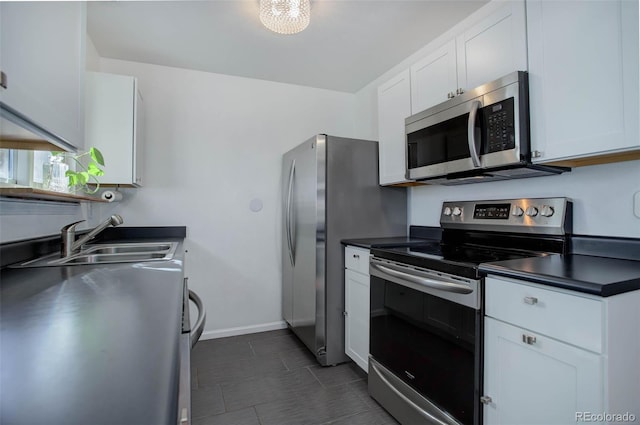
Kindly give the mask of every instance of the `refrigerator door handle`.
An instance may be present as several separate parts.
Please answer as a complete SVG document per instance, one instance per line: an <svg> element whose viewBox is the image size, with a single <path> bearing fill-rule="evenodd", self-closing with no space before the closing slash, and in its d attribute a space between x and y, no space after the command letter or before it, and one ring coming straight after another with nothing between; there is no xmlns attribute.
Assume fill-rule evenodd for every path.
<svg viewBox="0 0 640 425"><path fill-rule="evenodd" d="M289 178L288 191L286 205L286 230L287 234L288 250L290 261L292 266L295 266L295 261L294 240L295 236L292 229L292 214L291 210L292 204L292 199L294 179L295 169L295 160L292 160Z"/></svg>

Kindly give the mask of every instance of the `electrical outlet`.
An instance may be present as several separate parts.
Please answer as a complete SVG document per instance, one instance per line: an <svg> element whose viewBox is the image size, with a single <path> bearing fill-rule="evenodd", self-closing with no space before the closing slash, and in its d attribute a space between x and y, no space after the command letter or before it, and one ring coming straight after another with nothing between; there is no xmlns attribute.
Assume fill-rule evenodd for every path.
<svg viewBox="0 0 640 425"><path fill-rule="evenodd" d="M634 215L638 218L640 218L640 191L639 191L634 194L634 203L633 201L634 207Z"/></svg>

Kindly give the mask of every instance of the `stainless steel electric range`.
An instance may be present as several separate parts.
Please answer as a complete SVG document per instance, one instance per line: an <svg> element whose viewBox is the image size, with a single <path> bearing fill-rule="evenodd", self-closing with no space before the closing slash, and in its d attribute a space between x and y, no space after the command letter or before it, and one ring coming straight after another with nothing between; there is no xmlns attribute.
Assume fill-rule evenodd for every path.
<svg viewBox="0 0 640 425"><path fill-rule="evenodd" d="M479 264L520 258L564 253L568 252L572 223L572 204L567 198L545 198L480 201L444 202L441 211L442 240L428 241L418 246L372 249L371 265L369 390L370 394L403 425L436 424L482 424L480 398L482 386L483 278L478 269Z"/></svg>

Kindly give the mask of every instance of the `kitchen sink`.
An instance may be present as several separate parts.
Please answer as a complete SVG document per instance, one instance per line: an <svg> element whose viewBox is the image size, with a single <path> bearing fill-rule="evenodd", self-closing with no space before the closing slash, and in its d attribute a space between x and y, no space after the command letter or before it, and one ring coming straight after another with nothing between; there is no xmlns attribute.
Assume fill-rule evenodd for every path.
<svg viewBox="0 0 640 425"><path fill-rule="evenodd" d="M172 250L175 251L174 243L166 242L168 243L126 243L102 245L98 245L86 246L81 252L85 254L127 254L148 253L167 252Z"/></svg>
<svg viewBox="0 0 640 425"><path fill-rule="evenodd" d="M83 246L79 252L67 257L60 258L60 254L56 253L23 263L16 267L35 267L58 266L85 265L96 264L125 263L169 260L173 258L179 242L137 242L135 243L120 243L88 245Z"/></svg>
<svg viewBox="0 0 640 425"><path fill-rule="evenodd" d="M158 260L163 260L167 259L165 253L149 252L144 253L132 252L127 253L113 254L100 254L78 255L62 259L56 262L61 265L84 264L97 264L108 263L131 262Z"/></svg>

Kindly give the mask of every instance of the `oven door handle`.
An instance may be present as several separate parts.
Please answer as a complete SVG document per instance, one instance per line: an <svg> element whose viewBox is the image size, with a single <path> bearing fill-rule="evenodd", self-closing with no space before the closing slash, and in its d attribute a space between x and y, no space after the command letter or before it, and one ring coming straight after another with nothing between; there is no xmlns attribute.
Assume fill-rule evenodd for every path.
<svg viewBox="0 0 640 425"><path fill-rule="evenodd" d="M204 304L201 299L196 293L189 289L188 294L188 298L193 301L196 306L198 310L198 317L194 326L191 331L190 340L190 345L192 349L195 346L203 332L204 327L206 319L206 310Z"/></svg>
<svg viewBox="0 0 640 425"><path fill-rule="evenodd" d="M377 271L390 276L438 290L449 292L464 294L468 294L473 292L473 289L466 285L456 283L437 280L412 274L407 272L407 269L400 269L395 266L385 263L383 265L374 259L370 260L370 267Z"/></svg>

